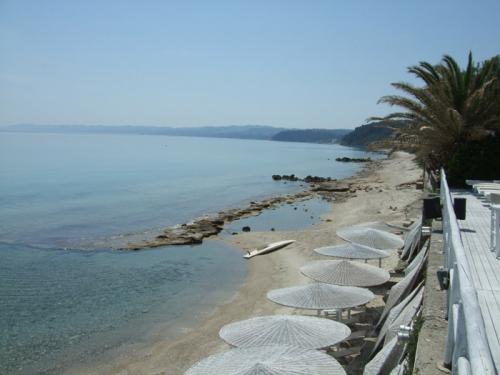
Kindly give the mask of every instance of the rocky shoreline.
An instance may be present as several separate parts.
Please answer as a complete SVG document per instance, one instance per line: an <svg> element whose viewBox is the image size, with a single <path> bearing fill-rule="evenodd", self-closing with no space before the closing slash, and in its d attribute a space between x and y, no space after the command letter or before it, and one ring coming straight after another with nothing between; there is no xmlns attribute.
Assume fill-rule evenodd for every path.
<svg viewBox="0 0 500 375"><path fill-rule="evenodd" d="M127 348L117 356L77 369L72 369L71 374L104 373L118 375L125 373L155 373L182 374L198 360L231 349L218 335L221 327L229 323L258 316L282 314L307 314L307 310L295 310L273 303L265 297L269 290L303 284L309 281L298 270L299 266L322 257L311 249L342 243L335 233L337 229L365 222L387 222L400 224L415 217L421 211L420 202L422 191L416 188L421 182L421 170L413 161L413 156L402 152L395 152L385 159L366 164L354 176L331 183L345 185L350 189L343 192L320 191L311 193L315 196L324 194L335 198L330 213L322 214L322 220L311 227L289 231L275 230L241 232L236 235L221 238L223 242L240 249L243 253L267 243L292 239L297 241L285 250L254 258L247 262L247 271L245 281L234 295L210 313L211 315L175 338L160 334L158 341L146 342L144 346ZM383 296L387 289L381 289L374 301L367 306L367 318L371 319L373 311L381 311L384 305ZM356 357L345 369L348 374L361 374L365 363L362 357ZM398 267L398 256L394 253L382 263L386 271ZM371 320L362 320L355 328L365 330L373 324ZM197 314L189 314L190 319ZM357 340L353 345L359 345Z"/></svg>
<svg viewBox="0 0 500 375"><path fill-rule="evenodd" d="M370 162L371 160L371 158L357 158L343 157L339 157L335 159L338 162L353 162L357 163Z"/></svg>
<svg viewBox="0 0 500 375"><path fill-rule="evenodd" d="M330 177L326 177L314 176L309 175L304 178L300 178L296 176L293 174L289 175L273 175L272 178L275 181L300 181L308 183L316 183L325 182L336 181L336 179L331 179Z"/></svg>
<svg viewBox="0 0 500 375"><path fill-rule="evenodd" d="M131 243L127 245L127 249L132 250L139 250L145 248L158 247L170 245L179 245L198 244L202 243L205 238L217 235L224 227L224 225L238 219L252 216L256 216L266 209L272 208L284 203L293 203L301 200L310 198L312 193L309 189L292 195L271 197L258 202L253 201L245 207L225 210L213 215L201 217L191 222L178 225L164 229L162 233L151 240L137 243Z"/></svg>
<svg viewBox="0 0 500 375"><path fill-rule="evenodd" d="M294 175L273 175L272 178L277 181L303 181L309 183L309 187L305 190L291 195L271 197L257 202L253 201L243 208L239 208L224 210L214 215L204 216L187 223L166 228L157 236L149 240L127 244L124 250L140 250L146 248L160 247L170 245L180 245L201 244L205 238L215 236L224 229L224 225L238 219L258 215L264 210L284 204L290 204L315 197L320 197L324 200L341 202L356 195L356 191L366 191L377 190L382 194L383 188L372 185L365 185L352 178L340 180L315 176L300 179ZM370 160L358 175L366 173L378 165L379 161Z"/></svg>

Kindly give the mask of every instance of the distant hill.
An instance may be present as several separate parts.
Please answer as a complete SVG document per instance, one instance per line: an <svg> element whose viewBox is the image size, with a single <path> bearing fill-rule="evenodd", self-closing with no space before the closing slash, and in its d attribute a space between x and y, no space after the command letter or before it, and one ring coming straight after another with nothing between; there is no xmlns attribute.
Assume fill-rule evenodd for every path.
<svg viewBox="0 0 500 375"><path fill-rule="evenodd" d="M336 143L346 135L353 131L349 129L292 129L290 130L284 130L276 134L272 138L272 140L277 141L299 142L322 143Z"/></svg>
<svg viewBox="0 0 500 375"><path fill-rule="evenodd" d="M101 126L79 125L41 125L23 124L21 125L14 125L0 128L0 131L17 132L54 133L89 133L112 134L131 134L154 135L187 136L228 138L269 140L275 135L285 129L275 127L258 125L198 127L185 128L167 127L143 126Z"/></svg>
<svg viewBox="0 0 500 375"><path fill-rule="evenodd" d="M297 142L326 143L333 143L337 142L345 135L352 131L347 129L290 129L259 125L227 126L213 126L180 128L176 127L142 126L127 126L119 125L115 126L85 125L46 125L20 124L0 128L0 131L9 132L54 133L63 133L82 134L86 133L101 134L130 134L153 135L187 136L265 140Z"/></svg>
<svg viewBox="0 0 500 375"><path fill-rule="evenodd" d="M357 127L351 132L343 137L340 143L345 146L366 147L375 142L393 138L397 128L403 127L407 125L407 123L403 121L379 121L377 122L373 122Z"/></svg>

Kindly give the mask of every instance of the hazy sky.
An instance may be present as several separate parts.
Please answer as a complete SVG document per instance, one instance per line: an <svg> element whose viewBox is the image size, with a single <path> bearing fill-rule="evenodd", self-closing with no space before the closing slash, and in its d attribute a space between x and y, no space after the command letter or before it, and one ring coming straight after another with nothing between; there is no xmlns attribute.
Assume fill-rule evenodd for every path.
<svg viewBox="0 0 500 375"><path fill-rule="evenodd" d="M327 0L172 1L44 0L0 0L0 125L20 123L193 126L206 125L257 124L304 128L349 128L362 124L369 116L387 114L391 108L375 104L380 96L391 93L390 82L410 79L405 68L422 60L437 63L445 52L455 57L463 64L470 49L478 61L500 53L500 1L442 0L349 1Z"/></svg>

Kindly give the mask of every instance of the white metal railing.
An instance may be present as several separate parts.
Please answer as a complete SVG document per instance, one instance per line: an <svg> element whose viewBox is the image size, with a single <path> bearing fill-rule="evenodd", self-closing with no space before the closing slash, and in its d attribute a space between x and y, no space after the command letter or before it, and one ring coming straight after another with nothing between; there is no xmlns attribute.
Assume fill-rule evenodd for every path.
<svg viewBox="0 0 500 375"><path fill-rule="evenodd" d="M454 374L497 374L486 337L484 323L480 309L476 291L471 282L470 272L464 250L456 217L453 206L452 199L443 169L441 175L441 188L440 193L441 197L443 224L443 239L445 266L450 272L450 282L448 292L448 329L444 362L452 368Z"/></svg>
<svg viewBox="0 0 500 375"><path fill-rule="evenodd" d="M491 250L495 252L496 257L500 257L500 193L489 193L489 197L491 212L490 244Z"/></svg>

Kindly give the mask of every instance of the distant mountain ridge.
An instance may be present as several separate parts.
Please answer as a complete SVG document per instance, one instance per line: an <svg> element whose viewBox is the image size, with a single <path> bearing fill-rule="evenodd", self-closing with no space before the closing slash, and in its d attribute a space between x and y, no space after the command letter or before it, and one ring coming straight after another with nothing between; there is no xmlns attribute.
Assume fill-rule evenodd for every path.
<svg viewBox="0 0 500 375"><path fill-rule="evenodd" d="M342 145L354 147L367 147L371 144L384 140L390 140L394 138L397 129L406 126L408 122L402 121L376 121L357 127L351 132L345 135L340 142Z"/></svg>
<svg viewBox="0 0 500 375"><path fill-rule="evenodd" d="M71 133L80 134L84 133L105 134L129 134L152 135L187 136L227 138L269 140L276 134L285 129L268 126L258 125L228 126L213 126L182 128L172 127L150 126L137 126L119 125L115 126L97 125L43 125L19 124L0 128L0 131L17 132L56 133Z"/></svg>
<svg viewBox="0 0 500 375"><path fill-rule="evenodd" d="M242 125L191 127L185 128L153 126L137 126L119 125L115 126L103 125L43 125L23 124L0 127L0 132L60 133L81 134L128 134L151 135L187 136L204 137L246 139L297 142L320 143L339 143L346 146L357 147L367 147L374 142L393 138L397 128L406 125L402 122L390 121L379 121L357 127L353 130L349 129L291 129L260 125Z"/></svg>
<svg viewBox="0 0 500 375"><path fill-rule="evenodd" d="M299 142L328 143L339 141L343 136L351 131L347 129L289 129L262 125L222 126L211 126L182 128L174 127L146 126L134 126L74 125L45 125L19 124L0 128L0 131L19 132L52 133L69 133L80 134L85 133L108 134L130 134L153 135L188 136L244 139L267 140Z"/></svg>
<svg viewBox="0 0 500 375"><path fill-rule="evenodd" d="M276 134L272 138L272 140L277 141L300 142L323 143L336 143L342 139L342 138L353 130L349 129L291 129L289 130L284 130Z"/></svg>

